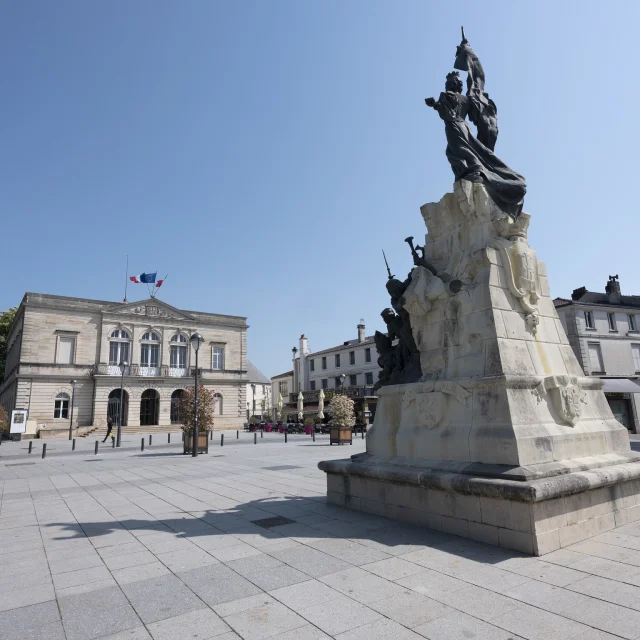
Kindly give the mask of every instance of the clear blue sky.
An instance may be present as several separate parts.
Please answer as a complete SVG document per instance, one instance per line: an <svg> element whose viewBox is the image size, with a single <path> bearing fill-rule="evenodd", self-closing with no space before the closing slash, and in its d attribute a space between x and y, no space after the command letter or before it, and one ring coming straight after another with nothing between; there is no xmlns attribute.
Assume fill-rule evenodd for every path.
<svg viewBox="0 0 640 640"><path fill-rule="evenodd" d="M533 215L529 241L548 266L553 295L568 295L579 286L602 291L608 275L619 273L623 293L640 293L638 269L638 104L637 58L640 2L544 2L310 1L116 0L109 2L78 0L24 0L0 4L0 59L2 84L0 154L3 277L0 310L17 304L25 291L121 301L126 253L130 255L130 275L153 269L170 276L158 297L177 307L249 316L249 358L269 376L288 369L292 348L303 331L316 351L355 336L355 324L364 316L368 334L383 326L378 313L388 304L381 248L385 248L394 273L405 274L412 264L403 238L425 234L418 207L441 197L452 185L442 123L422 100L439 92L452 65L462 23L486 70L487 89L498 105L500 133L496 153L529 181L525 209ZM129 288L129 299L146 297L144 284Z"/></svg>

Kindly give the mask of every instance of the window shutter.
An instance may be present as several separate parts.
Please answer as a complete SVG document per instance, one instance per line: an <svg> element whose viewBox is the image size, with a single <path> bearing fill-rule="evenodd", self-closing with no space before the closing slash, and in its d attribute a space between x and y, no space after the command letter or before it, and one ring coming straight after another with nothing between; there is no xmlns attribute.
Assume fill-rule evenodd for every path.
<svg viewBox="0 0 640 640"><path fill-rule="evenodd" d="M59 337L58 354L58 363L63 364L68 364L72 363L73 359L73 355L74 337Z"/></svg>

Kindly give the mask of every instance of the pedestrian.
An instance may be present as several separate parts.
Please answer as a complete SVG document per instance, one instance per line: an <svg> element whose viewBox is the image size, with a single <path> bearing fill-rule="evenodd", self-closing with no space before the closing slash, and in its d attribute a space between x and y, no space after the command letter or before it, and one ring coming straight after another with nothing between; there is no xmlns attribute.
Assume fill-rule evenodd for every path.
<svg viewBox="0 0 640 640"><path fill-rule="evenodd" d="M111 416L109 416L107 420L107 432L105 437L103 441L102 440L103 444L107 439L109 437L111 437L113 441L114 440L116 439L112 433L113 429L113 420Z"/></svg>

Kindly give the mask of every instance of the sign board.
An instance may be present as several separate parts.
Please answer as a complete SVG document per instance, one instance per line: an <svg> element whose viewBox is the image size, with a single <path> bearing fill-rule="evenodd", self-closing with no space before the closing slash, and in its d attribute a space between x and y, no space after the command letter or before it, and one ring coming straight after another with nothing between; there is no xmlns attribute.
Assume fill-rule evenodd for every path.
<svg viewBox="0 0 640 640"><path fill-rule="evenodd" d="M27 416L28 414L27 410L21 409L17 409L12 411L11 418L10 433L25 433L26 431Z"/></svg>

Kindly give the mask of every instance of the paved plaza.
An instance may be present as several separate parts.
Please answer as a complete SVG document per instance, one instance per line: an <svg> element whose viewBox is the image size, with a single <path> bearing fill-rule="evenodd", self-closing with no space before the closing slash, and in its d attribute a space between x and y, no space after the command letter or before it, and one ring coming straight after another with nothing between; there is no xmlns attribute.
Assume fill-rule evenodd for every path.
<svg viewBox="0 0 640 640"><path fill-rule="evenodd" d="M538 559L434 531L396 524L390 520L325 504L325 476L316 466L321 459L344 457L365 450L359 436L352 446L329 446L325 435L312 442L309 436L264 435L254 446L252 434L227 433L222 448L217 433L208 454L195 459L181 455L180 435L154 437L154 444L140 452L140 437L124 437L122 450L105 447L94 456L94 439L79 440L73 453L67 440L48 441L47 458L41 459L42 441L36 441L29 456L26 442L4 442L0 448L0 639L5 640L137 640L234 639L313 640L325 638L344 640L464 640L640 639L640 524L629 525Z"/></svg>

